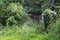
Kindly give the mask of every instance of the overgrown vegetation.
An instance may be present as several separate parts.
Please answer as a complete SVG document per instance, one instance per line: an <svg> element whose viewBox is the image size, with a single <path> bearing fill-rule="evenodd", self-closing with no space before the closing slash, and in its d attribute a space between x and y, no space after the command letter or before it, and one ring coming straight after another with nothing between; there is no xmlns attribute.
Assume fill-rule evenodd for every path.
<svg viewBox="0 0 60 40"><path fill-rule="evenodd" d="M35 1L35 0L29 0L29 1L28 0L0 0L0 40L60 40L60 18L59 17L60 17L60 14L59 13L60 13L60 10L58 11L58 20L56 21L56 23L54 23L52 22L49 24L48 28L46 29L47 31L45 31L44 27L45 28L43 24L42 25L40 21L37 21L37 20L33 19L30 18L28 15L28 12L31 12L34 13L37 12L37 13L42 13L42 10L44 12L43 9L45 10L45 9L47 9L47 8L44 8L44 7L48 6L46 4L50 2L48 0L37 0ZM45 4L46 6L44 6ZM48 30L48 33L47 33ZM43 9L42 8L43 7Z"/></svg>

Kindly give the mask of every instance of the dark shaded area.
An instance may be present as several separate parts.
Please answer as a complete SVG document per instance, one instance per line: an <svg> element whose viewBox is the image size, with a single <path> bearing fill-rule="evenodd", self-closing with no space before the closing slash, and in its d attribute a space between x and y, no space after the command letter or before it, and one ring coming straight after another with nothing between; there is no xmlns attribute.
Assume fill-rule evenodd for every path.
<svg viewBox="0 0 60 40"><path fill-rule="evenodd" d="M0 18L0 24L1 22L3 26L6 26L6 19L5 19L1 17Z"/></svg>
<svg viewBox="0 0 60 40"><path fill-rule="evenodd" d="M42 13L38 11L36 12L28 12L28 16L33 19L36 20L40 21L39 20L39 18Z"/></svg>
<svg viewBox="0 0 60 40"><path fill-rule="evenodd" d="M46 12L44 16L43 14L44 20L44 24L46 30L49 24L50 20L50 18L49 13Z"/></svg>
<svg viewBox="0 0 60 40"><path fill-rule="evenodd" d="M56 6L60 6L60 0L55 0L54 5Z"/></svg>

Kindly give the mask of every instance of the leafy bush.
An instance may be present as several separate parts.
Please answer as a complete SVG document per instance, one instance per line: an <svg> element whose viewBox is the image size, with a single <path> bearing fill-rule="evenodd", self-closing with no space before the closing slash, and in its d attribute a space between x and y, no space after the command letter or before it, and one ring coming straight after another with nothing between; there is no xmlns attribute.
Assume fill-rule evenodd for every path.
<svg viewBox="0 0 60 40"><path fill-rule="evenodd" d="M24 10L23 6L19 3L9 3L7 7L6 5L6 8L2 7L4 8L1 7L0 11L1 9L0 14L3 19L5 19L5 20L7 24L8 25L17 24L22 21L23 23L26 19L26 12Z"/></svg>
<svg viewBox="0 0 60 40"><path fill-rule="evenodd" d="M60 26L60 18L55 24L51 24L50 28L50 32L48 33L47 40L60 40L60 35L59 37L60 33L60 30L59 32Z"/></svg>
<svg viewBox="0 0 60 40"><path fill-rule="evenodd" d="M21 21L24 20L25 22L24 18L26 17L26 14L21 4L19 6L19 3L10 3L8 7L7 5L7 11L11 13L8 13L9 16L8 21L10 21L11 19L11 15L13 17L12 20L14 18L15 21L16 18L16 21L21 20ZM14 7L13 8L13 6L14 6ZM13 22L13 21L12 21L12 22Z"/></svg>

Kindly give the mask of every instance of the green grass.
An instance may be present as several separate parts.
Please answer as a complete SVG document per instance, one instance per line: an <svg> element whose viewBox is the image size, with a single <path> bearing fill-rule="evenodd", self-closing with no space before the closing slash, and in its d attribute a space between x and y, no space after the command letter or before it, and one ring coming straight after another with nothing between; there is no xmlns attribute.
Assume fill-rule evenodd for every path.
<svg viewBox="0 0 60 40"><path fill-rule="evenodd" d="M0 40L45 40L46 36L44 33L44 35L35 33L35 29L33 28L27 28L27 27L22 29L18 28L14 29L16 28L9 29L11 28L6 28L2 31L0 31Z"/></svg>
<svg viewBox="0 0 60 40"><path fill-rule="evenodd" d="M19 26L15 25L11 26L6 26L5 28L0 31L0 40L60 40L59 32L58 31L59 25L60 23L58 21L55 27L54 24L52 28L51 26L51 29L49 33L47 33L43 31L42 32L43 28L42 26L41 28L39 24L35 24L38 22L34 22L30 21L31 22L28 21L23 24L24 25ZM51 25L52 25L52 24L51 23ZM38 27L38 28L37 29L37 27ZM56 33L57 32L59 33ZM57 35L56 36L56 34L57 34Z"/></svg>

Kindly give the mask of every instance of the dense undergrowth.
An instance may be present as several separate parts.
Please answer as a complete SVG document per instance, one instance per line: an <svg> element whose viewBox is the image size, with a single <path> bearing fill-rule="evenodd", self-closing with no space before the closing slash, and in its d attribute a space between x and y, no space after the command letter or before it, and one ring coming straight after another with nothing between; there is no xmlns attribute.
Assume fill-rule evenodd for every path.
<svg viewBox="0 0 60 40"><path fill-rule="evenodd" d="M28 15L27 15L30 10L33 14L33 12L36 13L34 12L41 13L42 11L43 9L44 11L45 5L48 6L46 4L50 5L49 4L48 2L50 1L48 0L40 0L42 1L38 0L28 0L30 1L26 0L25 1L23 0L0 0L0 40L60 40L60 19L56 20L58 21L55 23L52 22L48 27L46 32L44 29L44 25L39 22L35 20L30 19ZM41 7L41 6L44 7L42 10ZM58 15L58 19L60 16L58 13ZM60 14L60 9L59 12ZM47 32L48 30L48 34ZM41 5L41 4L42 4L43 5Z"/></svg>
<svg viewBox="0 0 60 40"><path fill-rule="evenodd" d="M23 24L24 25L19 25L7 26L1 31L0 32L0 40L60 40L60 35L59 37L60 33L59 29L60 25L59 26L60 22L59 24L60 20L59 20L52 26L50 26L50 30L47 34L46 31L41 31L45 28L41 27L40 27L39 23L38 26L36 20L35 22L29 21L31 22L28 21ZM50 25L52 25L51 23Z"/></svg>

